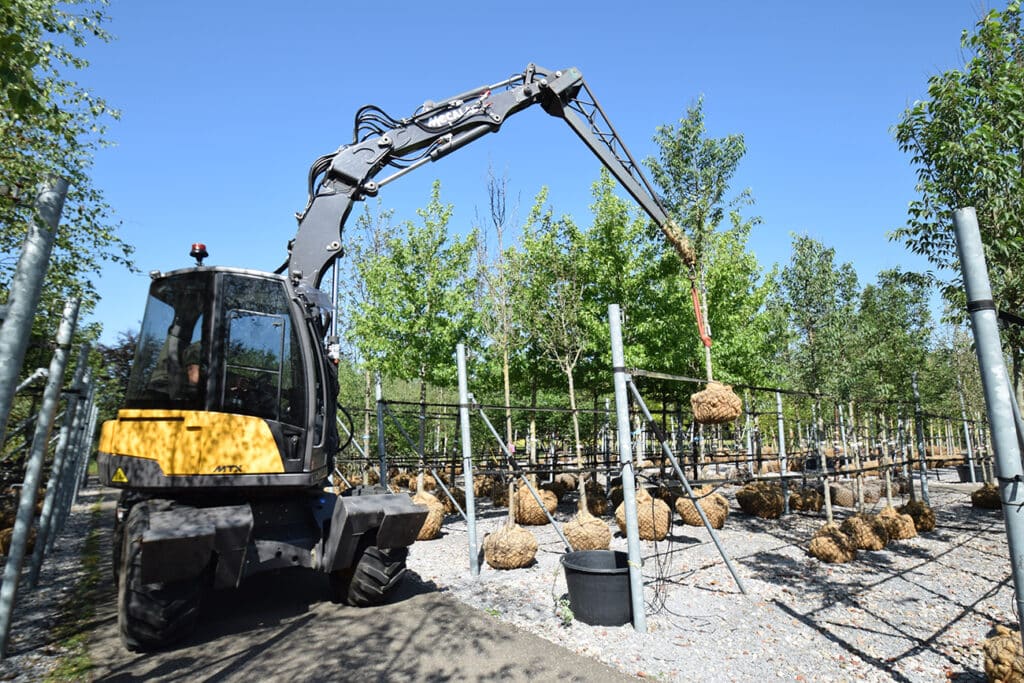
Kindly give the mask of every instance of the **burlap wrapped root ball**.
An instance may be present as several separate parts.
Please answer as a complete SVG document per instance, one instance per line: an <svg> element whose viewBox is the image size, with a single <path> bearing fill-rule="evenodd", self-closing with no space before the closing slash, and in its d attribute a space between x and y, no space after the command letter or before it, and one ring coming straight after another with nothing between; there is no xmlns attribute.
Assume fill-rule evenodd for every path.
<svg viewBox="0 0 1024 683"><path fill-rule="evenodd" d="M623 503L624 495L623 490L621 486L614 486L609 493L609 502L612 508L616 508Z"/></svg>
<svg viewBox="0 0 1024 683"><path fill-rule="evenodd" d="M847 485L831 483L829 491L832 504L839 507L846 507L853 508L856 504L856 499L852 487Z"/></svg>
<svg viewBox="0 0 1024 683"><path fill-rule="evenodd" d="M606 497L602 486L596 480L588 480L585 484L587 503L587 508L590 514L596 516L604 516L610 512L610 507L608 498Z"/></svg>
<svg viewBox="0 0 1024 683"><path fill-rule="evenodd" d="M698 497L697 502L704 512L713 528L719 529L723 527L729 512L729 504L726 498L709 487L700 487L694 490L694 494ZM704 526L694 501L682 495L675 500L675 508L684 523L691 526Z"/></svg>
<svg viewBox="0 0 1024 683"><path fill-rule="evenodd" d="M536 526L548 524L550 520L545 512L552 513L557 509L558 501L557 496L552 492L541 489L536 491L544 505L544 509L539 506L536 499L529 489L524 485L518 489L515 495L516 503L515 518L518 523L527 526Z"/></svg>
<svg viewBox="0 0 1024 683"><path fill-rule="evenodd" d="M497 478L491 478L490 485L489 496L493 504L498 507L505 507L509 505L508 496L508 483Z"/></svg>
<svg viewBox="0 0 1024 683"><path fill-rule="evenodd" d="M1020 632L998 624L995 628L996 634L983 643L984 661L984 669L989 682L1018 683L1024 682L1024 649L1022 645Z"/></svg>
<svg viewBox="0 0 1024 683"><path fill-rule="evenodd" d="M437 488L436 480L429 474L423 474L423 489L427 491L431 491ZM410 491L414 491L418 490L418 475L412 475L407 485Z"/></svg>
<svg viewBox="0 0 1024 683"><path fill-rule="evenodd" d="M426 506L428 509L428 514L417 536L417 540L422 541L431 540L438 537L445 513L444 507L441 503L433 494L423 492L412 495L412 501L417 504Z"/></svg>
<svg viewBox="0 0 1024 683"><path fill-rule="evenodd" d="M695 421L704 424L720 424L734 421L742 412L742 401L733 391L731 386L715 382L709 382L705 389L691 395L690 399Z"/></svg>
<svg viewBox="0 0 1024 683"><path fill-rule="evenodd" d="M568 473L561 473L554 476L554 481L559 483L566 492L576 490L578 487L578 479L574 474Z"/></svg>
<svg viewBox="0 0 1024 683"><path fill-rule="evenodd" d="M856 556L856 548L847 535L834 523L826 523L816 533L809 544L808 553L819 560L830 563L844 563L852 561Z"/></svg>
<svg viewBox="0 0 1024 683"><path fill-rule="evenodd" d="M889 540L889 534L884 522L878 519L876 515L865 514L853 516L845 520L840 527L841 531L846 534L856 549L875 551L884 549Z"/></svg>
<svg viewBox="0 0 1024 683"><path fill-rule="evenodd" d="M748 484L737 491L736 498L742 510L747 513L766 519L776 519L780 517L784 508L784 500L780 485L761 481Z"/></svg>
<svg viewBox="0 0 1024 683"><path fill-rule="evenodd" d="M878 513L878 518L885 524L891 540L904 540L916 537L917 531L913 519L908 515L899 513L894 507L887 506Z"/></svg>
<svg viewBox="0 0 1024 683"><path fill-rule="evenodd" d="M879 502L884 493L884 486L880 479L873 478L866 478L862 480L862 488L864 501L867 505Z"/></svg>
<svg viewBox="0 0 1024 683"><path fill-rule="evenodd" d="M495 569L513 569L525 567L532 563L536 555L538 544L532 532L515 524L504 526L497 531L486 535L483 542L485 560L489 566Z"/></svg>
<svg viewBox="0 0 1024 683"><path fill-rule="evenodd" d="M790 493L790 509L793 511L816 512L820 512L824 504L824 498L821 492L814 488L809 487L805 487Z"/></svg>
<svg viewBox="0 0 1024 683"><path fill-rule="evenodd" d="M660 541L666 537L671 523L671 509L664 501L654 498L644 489L640 489L636 495L637 517L640 538L644 540ZM625 502L616 507L615 515L616 521L622 533L626 534Z"/></svg>
<svg viewBox="0 0 1024 683"><path fill-rule="evenodd" d="M972 506L976 508L987 509L1002 509L1001 499L998 487L992 484L986 483L980 488L971 493L971 498Z"/></svg>
<svg viewBox="0 0 1024 683"><path fill-rule="evenodd" d="M455 514L458 510L450 497L440 490L435 494L444 508L445 514ZM449 492L458 504L459 508L465 509L465 491L460 487L449 487Z"/></svg>
<svg viewBox="0 0 1024 683"><path fill-rule="evenodd" d="M934 511L928 505L921 501L913 500L902 506L897 510L902 514L909 515L913 520L916 528L918 532L925 532L934 530L936 526L936 519Z"/></svg>
<svg viewBox="0 0 1024 683"><path fill-rule="evenodd" d="M563 531L572 548L577 551L588 550L605 550L610 547L611 539L611 530L606 522L584 510L579 512L568 522L563 525Z"/></svg>

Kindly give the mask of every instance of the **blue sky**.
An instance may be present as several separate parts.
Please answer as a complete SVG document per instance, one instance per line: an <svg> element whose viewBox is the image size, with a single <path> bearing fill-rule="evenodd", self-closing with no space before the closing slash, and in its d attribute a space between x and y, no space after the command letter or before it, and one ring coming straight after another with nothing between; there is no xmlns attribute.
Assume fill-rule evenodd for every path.
<svg viewBox="0 0 1024 683"><path fill-rule="evenodd" d="M928 76L962 64L959 35L975 23L983 8L977 0L826 2L602 2L416 3L139 1L112 0L109 11L115 41L86 48L91 67L78 78L124 114L109 130L116 145L98 153L92 175L123 223L122 236L135 246L140 275L109 266L96 284L103 298L92 319L104 322L103 342L113 342L118 331L138 327L150 272L190 265L189 244L203 240L211 253L208 263L272 270L280 264L306 198L306 173L313 159L351 140L353 114L363 104L375 104L397 117L410 115L419 105L506 78L533 62L548 68L578 67L623 140L639 160L657 153L651 139L658 125L676 123L701 94L709 135L744 134L748 150L734 182L735 190L750 187L763 223L755 229L750 246L765 266L789 260L790 233L806 233L837 250L839 260L853 262L864 284L885 268L923 269L925 262L885 236L905 220L907 203L914 197L914 172L890 132L905 107L925 96ZM588 223L591 186L600 165L565 124L536 108L511 117L501 130L382 189L380 197L403 220L426 202L432 180L441 179L443 200L455 203L454 229L463 230L487 210L487 166L507 175L523 216L540 187L547 184L554 209Z"/></svg>

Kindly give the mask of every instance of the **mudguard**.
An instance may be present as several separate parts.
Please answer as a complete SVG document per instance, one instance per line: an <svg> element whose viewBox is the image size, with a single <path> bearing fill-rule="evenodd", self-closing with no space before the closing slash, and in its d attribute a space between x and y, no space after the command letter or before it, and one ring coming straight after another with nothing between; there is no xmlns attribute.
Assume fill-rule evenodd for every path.
<svg viewBox="0 0 1024 683"><path fill-rule="evenodd" d="M194 578L206 570L214 553L218 556L214 573L214 587L236 587L241 579L246 550L253 526L253 516L249 505L197 508L177 505L166 510L154 510L150 515L150 524L142 539L141 572L143 583L171 582Z"/></svg>
<svg viewBox="0 0 1024 683"><path fill-rule="evenodd" d="M375 538L373 545L388 549L410 546L415 540L429 512L426 507L414 503L409 496L401 494L380 494L336 498L328 534L324 544L322 569L327 572L333 572L352 566L360 543L364 537L373 534Z"/></svg>

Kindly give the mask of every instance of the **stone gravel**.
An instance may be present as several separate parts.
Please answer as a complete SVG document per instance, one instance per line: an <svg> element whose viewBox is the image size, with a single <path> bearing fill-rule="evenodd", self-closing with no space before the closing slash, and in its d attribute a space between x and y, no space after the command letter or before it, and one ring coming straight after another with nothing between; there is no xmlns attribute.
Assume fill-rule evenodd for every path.
<svg viewBox="0 0 1024 683"><path fill-rule="evenodd" d="M441 538L412 546L409 569L473 607L634 676L661 680L914 681L985 681L981 644L997 624L1016 625L1007 541L1001 511L973 509L969 495L977 485L955 483L950 470L929 481L930 500L937 517L937 529L909 540L892 542L882 551L860 551L853 563L829 566L805 553L811 536L824 522L824 513L793 513L779 520L764 520L743 513L735 502L735 486L721 489L731 503L730 517L718 535L747 592L742 594L706 529L683 525L676 515L669 537L660 543L642 542L647 633L639 633L631 626L593 626L559 616L559 601L568 595L560 560L564 549L552 526L531 527L540 545L534 565L519 570L494 570L482 562L479 578L470 576L467 525L459 516L448 516ZM505 509L495 509L486 498L478 501L478 539L506 523ZM566 521L575 513L575 503L567 499L560 504L555 520ZM626 551L626 541L611 518L613 549ZM853 513L851 509L835 508L836 522Z"/></svg>
<svg viewBox="0 0 1024 683"><path fill-rule="evenodd" d="M73 654L64 643L57 640L54 629L66 617L65 609L74 593L81 585L86 575L86 570L81 561L84 544L93 526L92 512L100 505L105 515L111 511L117 494L109 490L103 491L95 487L82 491L54 544L54 550L47 555L41 569L37 588L28 587L28 559L19 584L6 655L0 663L0 680L24 683L42 680L55 669L63 658ZM6 562L6 557L0 557L0 561Z"/></svg>
<svg viewBox="0 0 1024 683"><path fill-rule="evenodd" d="M559 603L567 594L560 541L551 526L531 527L540 545L535 564L521 570L493 570L481 561L480 577L470 576L467 526L459 516L448 516L440 539L414 544L409 557L410 571L466 604L632 676L669 681L704 679L728 681L985 681L981 645L997 623L1016 627L1007 543L1001 512L971 508L969 493L977 485L948 483L955 476L945 471L945 482L929 481L930 498L938 520L937 529L910 540L893 542L881 551L860 551L854 563L825 565L805 553L811 535L824 521L823 514L795 513L778 520L763 520L741 513L734 498L735 487L722 488L732 507L724 529L717 532L748 593L742 595L705 528L684 526L676 517L669 538L659 543L642 542L647 632L639 633L630 626L591 626L559 613ZM43 679L65 653L51 634L64 604L83 574L79 557L90 526L90 510L97 504L111 504L94 488L82 496L44 570L38 591L20 591L7 658L0 664L0 680L31 681ZM505 524L505 510L478 499L478 539ZM560 522L572 518L576 503L566 498L555 515ZM626 550L626 541L609 518L615 532L612 549ZM853 511L836 508L837 522Z"/></svg>

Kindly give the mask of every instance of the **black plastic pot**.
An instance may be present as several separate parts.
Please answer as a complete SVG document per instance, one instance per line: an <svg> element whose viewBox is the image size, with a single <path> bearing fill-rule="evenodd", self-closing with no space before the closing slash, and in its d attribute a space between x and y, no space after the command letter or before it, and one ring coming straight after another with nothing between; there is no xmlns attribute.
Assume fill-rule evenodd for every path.
<svg viewBox="0 0 1024 683"><path fill-rule="evenodd" d="M567 552L561 560L565 572L571 608L574 618L586 624L614 626L631 622L632 616L628 556L625 552L605 550Z"/></svg>
<svg viewBox="0 0 1024 683"><path fill-rule="evenodd" d="M960 483L971 482L970 471L971 469L969 465L965 464L961 464L956 467ZM981 466L976 464L974 467L975 481L980 483L984 482L983 470Z"/></svg>

